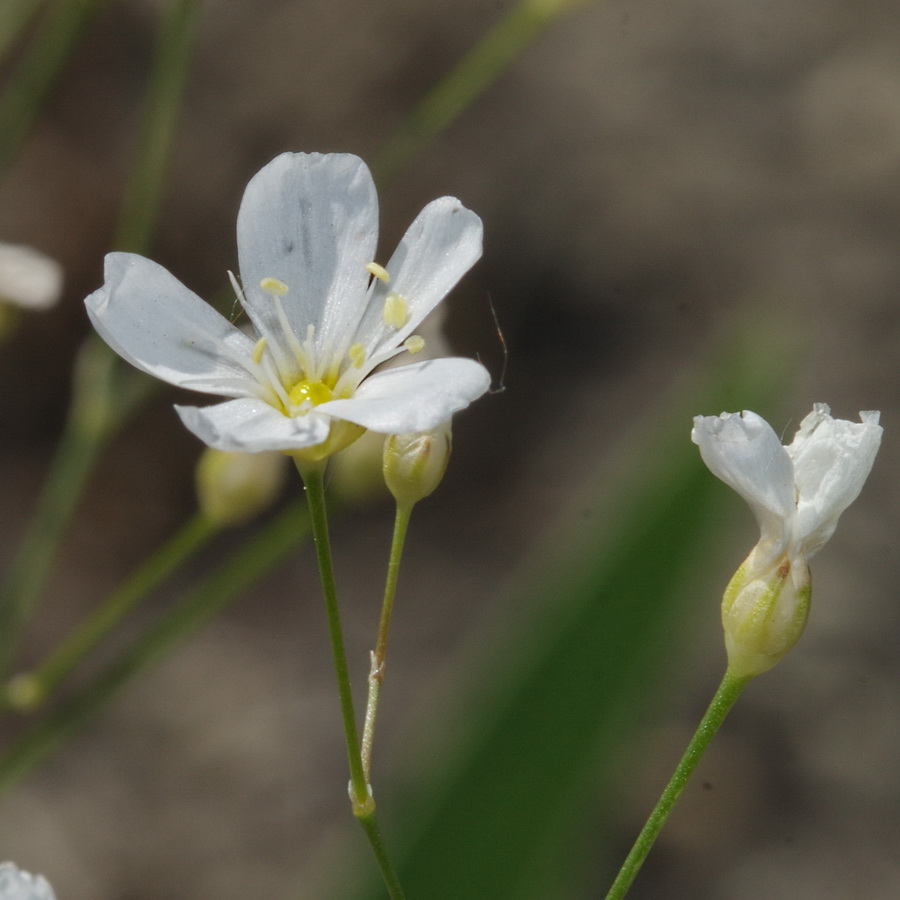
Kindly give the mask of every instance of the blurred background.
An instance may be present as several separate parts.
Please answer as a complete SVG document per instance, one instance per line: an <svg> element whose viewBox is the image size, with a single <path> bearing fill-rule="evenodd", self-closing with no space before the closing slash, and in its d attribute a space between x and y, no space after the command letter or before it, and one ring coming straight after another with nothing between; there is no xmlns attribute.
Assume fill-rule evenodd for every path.
<svg viewBox="0 0 900 900"><path fill-rule="evenodd" d="M382 259L426 201L455 194L485 220L485 257L447 300L446 332L456 351L487 363L500 389L457 418L450 471L437 493L416 510L401 580L375 755L375 785L389 845L436 860L475 820L498 832L521 814L512 790L456 826L440 804L477 756L467 722L491 720L542 652L539 637L572 612L552 586L532 597L533 572L618 541L618 510L677 453L712 497L696 559L680 568L666 627L642 647L643 699L620 718L616 744L582 752L578 773L553 754L553 724L534 726L549 749L517 791L560 780L571 815L547 844L520 847L522 870L554 858L540 878L499 891L473 875L468 888L441 888L441 867L412 897L600 898L711 697L725 664L717 612L725 583L757 538L753 518L740 499L704 472L689 443L690 415L722 412L719 387L738 334L753 377L772 380L763 400L728 397L732 409L754 405L787 440L816 400L844 419L881 408L886 438L870 482L815 565L811 623L796 650L747 689L666 829L630 896L700 900L895 897L900 868L900 678L897 533L900 310L900 6L875 0L662 0L587 2L550 23L443 135L380 186ZM49 877L61 900L230 900L251 896L316 898L380 896L368 852L346 807L346 763L314 559L306 544L185 645L129 687L69 744L5 794L0 805L0 856ZM150 255L203 297L222 296L235 263L234 220L246 180L280 151L351 151L371 161L420 100L516 4L479 0L208 0L200 5L190 71ZM89 330L82 299L100 284L129 170L163 6L159 0L111 0L99 4L0 185L0 240L36 246L65 267L65 294L56 310L26 315L0 353L0 562L9 565L48 467L66 414L73 357ZM194 511L193 470L200 448L171 409L186 397L166 388L154 395L104 451L20 655L19 667L33 664ZM332 533L348 643L361 703L390 537L391 506L376 499L343 510ZM134 631L256 532L254 524L224 535L129 620ZM554 700L560 710L601 705L605 687L586 674ZM678 502L651 541L665 561L693 508ZM499 753L511 772L528 749L510 739ZM29 46L25 40L0 71L6 78ZM658 442L674 416L676 445ZM0 725L10 740L22 727L7 717ZM662 566L645 554L632 571ZM510 351L507 366L491 307ZM465 853L444 864L465 870Z"/></svg>

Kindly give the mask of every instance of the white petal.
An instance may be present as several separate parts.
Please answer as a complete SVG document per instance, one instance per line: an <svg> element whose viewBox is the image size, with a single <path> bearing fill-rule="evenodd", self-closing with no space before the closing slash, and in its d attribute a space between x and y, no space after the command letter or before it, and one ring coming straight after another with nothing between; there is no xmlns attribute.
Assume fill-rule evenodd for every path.
<svg viewBox="0 0 900 900"><path fill-rule="evenodd" d="M236 227L241 274L248 312L260 331L287 352L274 298L259 287L262 279L275 278L288 288L281 300L296 337L303 343L309 323L315 325L315 343L319 350L347 340L363 311L370 276L365 266L374 260L378 228L378 199L369 170L359 157L347 154L281 154L250 180L243 197Z"/></svg>
<svg viewBox="0 0 900 900"><path fill-rule="evenodd" d="M207 393L229 396L256 396L258 386L244 364L251 359L254 342L183 285L163 267L135 254L113 253L105 257L105 284L85 300L88 314L97 332L122 357L143 371L175 385Z"/></svg>
<svg viewBox="0 0 900 900"><path fill-rule="evenodd" d="M20 869L11 862L5 862L0 865L0 899L5 900L55 900L55 895L51 887L41 875L33 875Z"/></svg>
<svg viewBox="0 0 900 900"><path fill-rule="evenodd" d="M317 407L318 411L356 423L374 431L387 434L424 431L434 428L486 392L490 384L490 376L485 368L473 360L457 358L444 358L384 370L373 375L361 384L353 398L326 402Z"/></svg>
<svg viewBox="0 0 900 900"><path fill-rule="evenodd" d="M175 406L176 410L187 428L207 444L216 449L233 452L256 452L270 450L288 450L312 446L325 440L329 436L330 418L313 412L303 416L288 417L258 398L242 398L201 408Z"/></svg>
<svg viewBox="0 0 900 900"><path fill-rule="evenodd" d="M27 246L0 243L0 301L13 303L25 308L45 309L55 305L59 298L62 288L63 276L62 267L53 259Z"/></svg>
<svg viewBox="0 0 900 900"><path fill-rule="evenodd" d="M861 423L831 418L826 404L816 404L812 412L805 418L788 450L793 460L798 499L797 523L794 536L797 552L810 556L823 546L834 532L839 516L858 496L870 472L881 441L882 429L878 423L879 412L860 412Z"/></svg>
<svg viewBox="0 0 900 900"><path fill-rule="evenodd" d="M362 344L370 356L388 347L397 346L410 335L480 257L482 252L482 224L480 218L454 197L442 197L428 204L408 229L386 267L390 280L386 283L377 281L364 316L360 322L355 340ZM391 292L399 294L406 306L407 318L400 329L384 322L385 301Z"/></svg>
<svg viewBox="0 0 900 900"><path fill-rule="evenodd" d="M788 535L795 510L793 472L790 456L769 424L757 414L746 410L741 413L724 413L716 417L695 417L691 438L699 447L702 458L713 473L736 491L747 501L757 518L764 539L779 541Z"/></svg>

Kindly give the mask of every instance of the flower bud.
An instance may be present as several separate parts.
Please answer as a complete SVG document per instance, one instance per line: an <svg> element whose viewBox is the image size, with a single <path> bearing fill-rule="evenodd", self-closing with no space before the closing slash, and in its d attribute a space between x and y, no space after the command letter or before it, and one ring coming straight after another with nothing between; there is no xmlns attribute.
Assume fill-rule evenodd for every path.
<svg viewBox="0 0 900 900"><path fill-rule="evenodd" d="M791 560L784 554L773 558L769 542L760 542L732 578L723 596L722 617L730 671L737 676L755 676L773 667L795 644L804 630L808 615L811 591L810 573L805 557Z"/></svg>
<svg viewBox="0 0 900 900"><path fill-rule="evenodd" d="M389 435L385 441L383 455L383 471L385 482L399 504L411 505L431 494L439 484L446 470L451 447L451 426L449 420L431 431Z"/></svg>
<svg viewBox="0 0 900 900"><path fill-rule="evenodd" d="M244 453L223 451L207 448L201 456L196 469L196 485L199 505L202 511L209 519L222 526L236 525L255 516L274 502L283 483L286 463L284 455L277 452Z"/></svg>

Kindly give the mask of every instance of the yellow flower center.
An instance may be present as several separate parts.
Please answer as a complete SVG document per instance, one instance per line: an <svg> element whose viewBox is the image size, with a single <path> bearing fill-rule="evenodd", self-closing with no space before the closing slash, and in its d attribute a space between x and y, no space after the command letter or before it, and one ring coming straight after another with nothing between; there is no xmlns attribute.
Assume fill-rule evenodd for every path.
<svg viewBox="0 0 900 900"><path fill-rule="evenodd" d="M328 385L320 381L303 380L296 383L290 390L288 396L292 405L296 407L302 407L307 405L316 406L333 398L333 391Z"/></svg>

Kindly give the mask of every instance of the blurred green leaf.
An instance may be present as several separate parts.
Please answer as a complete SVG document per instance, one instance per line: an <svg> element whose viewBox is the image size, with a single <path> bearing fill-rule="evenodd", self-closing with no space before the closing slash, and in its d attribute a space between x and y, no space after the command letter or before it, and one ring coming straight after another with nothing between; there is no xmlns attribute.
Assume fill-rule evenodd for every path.
<svg viewBox="0 0 900 900"><path fill-rule="evenodd" d="M640 424L624 449L630 472L618 475L603 507L593 503L595 492L587 490L554 555L526 577L503 608L503 625L480 637L482 666L457 709L463 712L438 728L428 783L417 782L406 797L387 797L375 790L387 811L403 818L392 822L384 814L388 842L397 847L401 880L409 896L440 900L468 897L496 900L580 896L588 858L594 869L605 861L597 824L606 817L605 801L616 782L615 763L639 717L657 704L658 690L682 648L684 628L700 613L717 618L719 597L697 597L692 589L706 560L715 559L710 547L719 519L715 509L724 492L702 464L688 436L692 415L751 407L765 411L788 368L772 361L788 359L768 340L756 340L751 351L734 349L712 372L706 388L683 388ZM381 897L374 882L357 896ZM610 872L619 860L606 860Z"/></svg>
<svg viewBox="0 0 900 900"><path fill-rule="evenodd" d="M0 62L4 59L8 50L13 46L38 12L44 0L3 0L2 13L0 17Z"/></svg>
<svg viewBox="0 0 900 900"><path fill-rule="evenodd" d="M38 112L75 47L81 34L93 15L97 13L106 0L57 0L46 11L42 25L34 36L30 46L0 92L0 175L12 163ZM14 23L10 25L10 42L34 11L23 4L17 3L13 11Z"/></svg>

